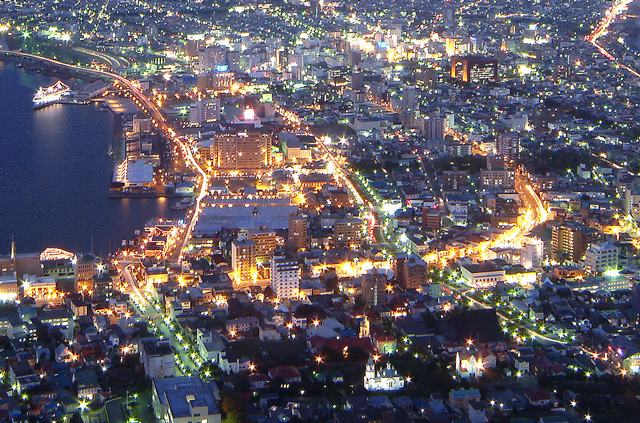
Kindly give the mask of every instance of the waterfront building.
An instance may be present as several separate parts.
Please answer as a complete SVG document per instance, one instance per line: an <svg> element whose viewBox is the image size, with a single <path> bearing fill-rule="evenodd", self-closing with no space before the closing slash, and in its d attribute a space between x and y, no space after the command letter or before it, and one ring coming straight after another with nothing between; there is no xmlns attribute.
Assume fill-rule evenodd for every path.
<svg viewBox="0 0 640 423"><path fill-rule="evenodd" d="M57 290L56 282L54 278L50 277L39 277L32 275L25 275L23 278L23 296L34 299L37 307L45 305L56 306L62 304L63 297L63 293Z"/></svg>
<svg viewBox="0 0 640 423"><path fill-rule="evenodd" d="M8 275L0 275L0 303L7 302L12 302L18 299L19 294L18 281L16 276L10 274Z"/></svg>
<svg viewBox="0 0 640 423"><path fill-rule="evenodd" d="M152 163L145 159L135 159L127 158L120 163L116 168L113 178L114 182L122 184L124 188L135 188L148 187L153 184L153 180L154 172Z"/></svg>

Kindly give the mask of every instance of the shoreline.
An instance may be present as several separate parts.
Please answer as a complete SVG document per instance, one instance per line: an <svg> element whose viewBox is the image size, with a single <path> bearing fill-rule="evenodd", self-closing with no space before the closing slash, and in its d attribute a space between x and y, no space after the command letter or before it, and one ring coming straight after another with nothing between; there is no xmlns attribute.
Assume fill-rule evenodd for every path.
<svg viewBox="0 0 640 423"><path fill-rule="evenodd" d="M28 72L35 72L44 76L65 79L77 79L88 82L99 80L99 78L90 78L77 72L69 71L60 67L32 61L16 56L0 55L0 62L13 63L18 70ZM113 141L110 145L112 150L111 161L111 168L115 169L117 161L121 159L121 154L123 146L123 140L124 126L122 118L122 113L117 113L102 99L90 99L85 102L62 101L55 103L67 106L86 106L92 104L99 104L107 106L101 110L107 110L112 114L114 119L113 134ZM107 198L116 200L125 199L141 199L184 198L184 196L169 191L165 189L161 192L125 192L113 187L112 183L109 183L107 191ZM15 63L21 63L23 66L16 66ZM113 169L111 177L113 178Z"/></svg>
<svg viewBox="0 0 640 423"><path fill-rule="evenodd" d="M112 190L113 166L120 157L120 147L123 143L124 123L124 114L115 111L102 99L88 101L86 104L66 104L70 105L85 106L92 105L95 111L109 111L113 117L112 130L106 129L105 133L109 132L113 138L106 142L100 153L109 164L109 176L107 180L98 184L93 183L86 188L93 192L103 205L113 204L105 216L114 225L105 230L101 224L97 224L94 232L104 243L96 249L101 253L106 253L106 240L111 239L115 245L125 239L130 239L136 230L140 230L148 220L162 218L180 218L185 212L173 207L183 197L172 192L130 193L124 193ZM0 61L14 72L28 74L49 79L59 78L64 80L71 79L78 79L83 85L102 78L92 78L83 73L70 72L65 69L8 55L0 54ZM81 251L86 250L83 240L66 237L58 238L57 236L49 240L34 240L25 242L25 250L38 250L41 243L45 247L55 245L75 251ZM118 221L127 217L133 205L136 217L130 224L120 225ZM24 233L25 241L31 236L29 230L17 227L11 232ZM15 66L25 61L29 62L30 66ZM136 200L126 205L129 199ZM144 216L140 223L135 221ZM19 244L22 237L18 235ZM113 153L109 154L111 149Z"/></svg>

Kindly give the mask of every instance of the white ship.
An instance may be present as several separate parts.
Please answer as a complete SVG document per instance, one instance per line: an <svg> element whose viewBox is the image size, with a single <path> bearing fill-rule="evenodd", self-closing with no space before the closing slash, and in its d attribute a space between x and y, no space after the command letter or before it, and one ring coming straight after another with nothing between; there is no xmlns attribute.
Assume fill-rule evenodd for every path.
<svg viewBox="0 0 640 423"><path fill-rule="evenodd" d="M34 109L39 109L55 103L59 101L70 93L70 88L61 81L58 81L52 85L48 87L40 87L33 98Z"/></svg>

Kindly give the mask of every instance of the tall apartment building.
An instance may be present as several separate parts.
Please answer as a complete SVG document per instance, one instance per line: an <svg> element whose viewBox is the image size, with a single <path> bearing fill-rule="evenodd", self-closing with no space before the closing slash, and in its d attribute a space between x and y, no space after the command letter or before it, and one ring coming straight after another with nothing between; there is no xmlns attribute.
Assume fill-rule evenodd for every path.
<svg viewBox="0 0 640 423"><path fill-rule="evenodd" d="M427 265L420 257L414 254L408 255L401 255L396 258L394 271L399 285L405 289L416 289L426 282L427 278Z"/></svg>
<svg viewBox="0 0 640 423"><path fill-rule="evenodd" d="M387 280L385 273L381 273L374 269L362 276L361 285L361 292L365 304L372 306L376 306L384 304L386 300L385 292Z"/></svg>
<svg viewBox="0 0 640 423"><path fill-rule="evenodd" d="M420 133L425 137L427 141L431 141L440 140L444 139L445 133L447 129L447 119L444 117L436 113L432 113L419 121L417 126Z"/></svg>
<svg viewBox="0 0 640 423"><path fill-rule="evenodd" d="M619 263L619 255L620 251L619 247L612 242L607 241L605 242L591 244L585 253L585 266L589 268L593 272L604 272L604 271L617 268Z"/></svg>
<svg viewBox="0 0 640 423"><path fill-rule="evenodd" d="M595 232L584 225L573 222L567 222L552 225L551 258L557 261L569 261L576 262L580 261L584 254L589 243L595 239Z"/></svg>
<svg viewBox="0 0 640 423"><path fill-rule="evenodd" d="M441 229L442 223L442 213L439 208L435 208L425 207L422 211L422 229L426 231L436 231Z"/></svg>
<svg viewBox="0 0 640 423"><path fill-rule="evenodd" d="M150 378L162 378L175 376L176 370L174 354L169 341L161 341L157 339L150 339L142 342L139 349L140 353L140 360L143 364L146 376Z"/></svg>
<svg viewBox="0 0 640 423"><path fill-rule="evenodd" d="M266 263L270 261L273 254L278 245L278 238L274 230L260 229L259 230L253 231L249 234L249 240L253 242L255 246L255 255L257 263Z"/></svg>
<svg viewBox="0 0 640 423"><path fill-rule="evenodd" d="M296 213L292 213L289 215L288 228L288 232L286 245L288 249L295 252L309 248L308 247L308 218L302 214Z"/></svg>
<svg viewBox="0 0 640 423"><path fill-rule="evenodd" d="M255 247L255 243L252 241L246 238L246 234L241 233L236 240L233 241L231 247L231 262L234 280L234 287L241 288L250 286L254 284L257 277L257 267Z"/></svg>
<svg viewBox="0 0 640 423"><path fill-rule="evenodd" d="M217 46L209 46L198 50L198 69L200 73L208 72L220 68L226 64L226 51L224 48Z"/></svg>
<svg viewBox="0 0 640 423"><path fill-rule="evenodd" d="M510 161L516 160L519 156L521 147L520 144L520 136L516 134L507 133L503 133L498 136L496 140L496 150L497 154L505 159L505 160Z"/></svg>
<svg viewBox="0 0 640 423"><path fill-rule="evenodd" d="M189 116L190 123L197 124L202 124L206 122L211 122L216 121L220 118L221 110L220 98L214 98L212 99L199 99L190 107Z"/></svg>
<svg viewBox="0 0 640 423"><path fill-rule="evenodd" d="M93 291L93 278L98 272L98 268L99 260L93 255L88 254L86 255L82 255L78 257L74 267L74 272L76 284L76 290L83 291Z"/></svg>
<svg viewBox="0 0 640 423"><path fill-rule="evenodd" d="M362 240L362 234L363 224L361 219L352 217L351 218L347 218L336 221L333 227L336 244L341 245L346 245L358 243Z"/></svg>
<svg viewBox="0 0 640 423"><path fill-rule="evenodd" d="M442 191L459 191L463 188L467 188L470 184L470 176L468 171L451 170L453 171L444 171L442 174Z"/></svg>
<svg viewBox="0 0 640 423"><path fill-rule="evenodd" d="M499 170L481 170L481 183L484 188L514 188L515 184L515 171L508 169L503 169Z"/></svg>
<svg viewBox="0 0 640 423"><path fill-rule="evenodd" d="M537 268L541 266L544 254L544 245L542 241L538 238L530 238L528 237L524 239L523 244L520 251L520 264L528 269Z"/></svg>
<svg viewBox="0 0 640 423"><path fill-rule="evenodd" d="M300 277L300 268L296 260L292 258L284 252L278 250L273 256L271 260L271 288L278 299L289 299L298 297Z"/></svg>
<svg viewBox="0 0 640 423"><path fill-rule="evenodd" d="M213 167L220 170L256 170L268 168L271 164L271 135L263 132L247 131L215 134L212 150Z"/></svg>

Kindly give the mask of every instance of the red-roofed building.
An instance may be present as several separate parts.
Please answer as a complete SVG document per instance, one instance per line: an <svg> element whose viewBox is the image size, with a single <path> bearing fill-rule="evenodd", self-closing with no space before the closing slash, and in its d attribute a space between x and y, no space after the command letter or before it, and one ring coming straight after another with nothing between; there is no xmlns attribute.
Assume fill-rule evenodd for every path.
<svg viewBox="0 0 640 423"><path fill-rule="evenodd" d="M278 380L289 384L300 383L301 381L301 374L298 369L292 366L283 365L272 368L268 372L268 376L273 380Z"/></svg>

